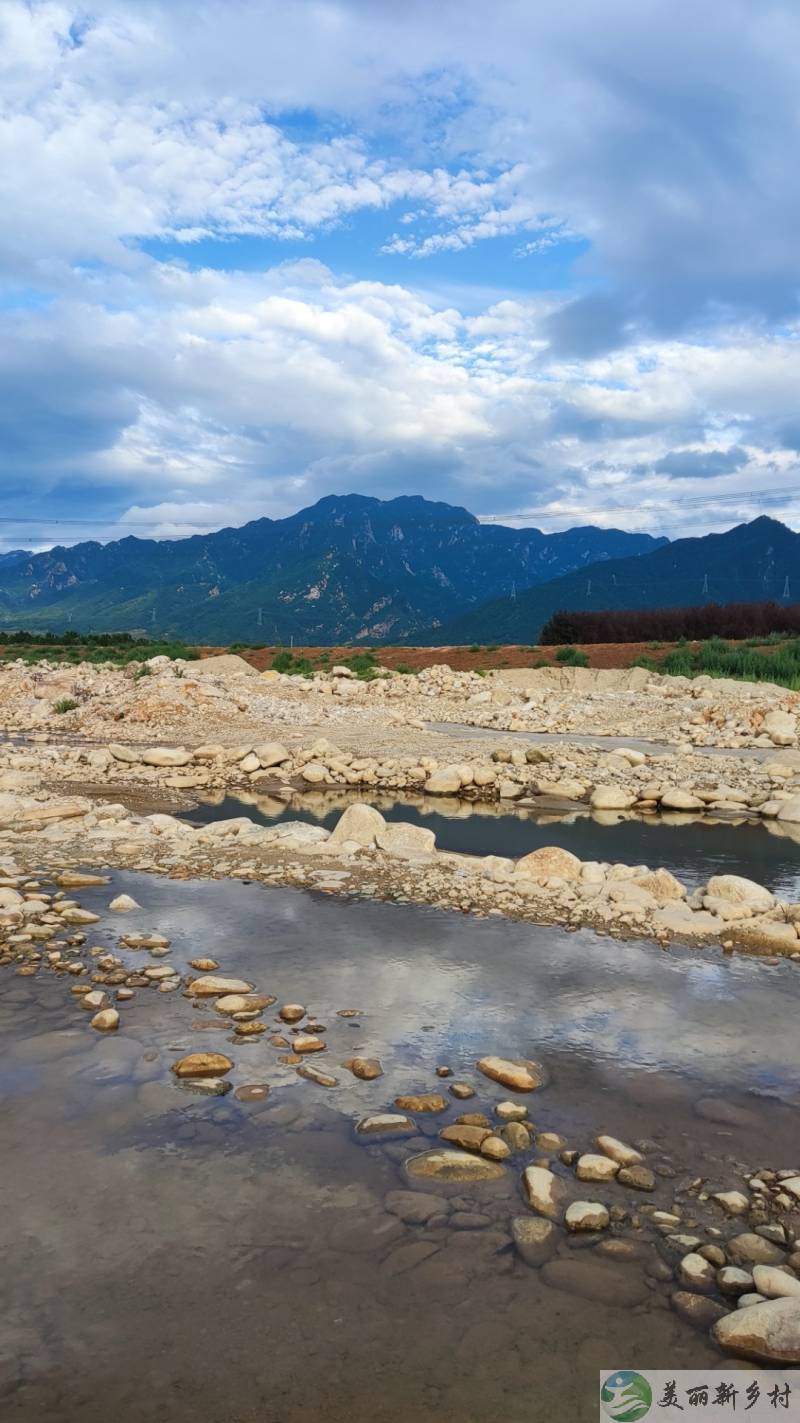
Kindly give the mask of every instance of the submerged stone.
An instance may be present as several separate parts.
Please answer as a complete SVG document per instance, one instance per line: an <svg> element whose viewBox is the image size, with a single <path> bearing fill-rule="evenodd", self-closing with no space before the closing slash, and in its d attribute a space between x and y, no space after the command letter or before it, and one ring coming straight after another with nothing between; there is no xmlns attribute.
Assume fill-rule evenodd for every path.
<svg viewBox="0 0 800 1423"><path fill-rule="evenodd" d="M457 1150L437 1149L413 1157L405 1163L404 1169L409 1179L432 1179L442 1182L475 1182L501 1179L505 1174L504 1167L499 1163L480 1156Z"/></svg>

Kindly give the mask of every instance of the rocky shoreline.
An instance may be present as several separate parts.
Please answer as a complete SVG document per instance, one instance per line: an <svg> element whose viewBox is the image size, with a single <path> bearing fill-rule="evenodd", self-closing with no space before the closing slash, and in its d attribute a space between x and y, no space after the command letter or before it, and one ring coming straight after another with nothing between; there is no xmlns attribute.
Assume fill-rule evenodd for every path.
<svg viewBox="0 0 800 1423"><path fill-rule="evenodd" d="M245 815L198 826L164 813L135 814L123 804L40 792L31 797L0 790L0 848L30 868L42 863L58 869L85 864L145 870L180 878L234 876L340 894L419 903L470 914L497 915L572 928L587 927L612 935L650 937L664 947L672 940L722 946L726 951L785 957L800 963L800 905L780 900L761 885L737 875L715 875L692 893L667 869L583 860L556 846L542 847L515 861L506 857L469 855L437 850L433 831L408 823L388 823L377 809L359 801L347 807L332 832L297 820L262 828Z"/></svg>
<svg viewBox="0 0 800 1423"><path fill-rule="evenodd" d="M148 797L178 808L201 796L239 790L289 803L299 792L413 793L432 806L454 796L464 803L558 812L589 812L602 824L632 814L679 824L686 815L763 823L800 840L800 763L793 693L739 683L736 717L748 713L755 740L772 748L762 756L726 756L722 779L706 752L693 748L648 752L621 744L613 750L576 744L542 747L439 739L412 713L426 698L440 715L473 716L475 695L506 705L521 678L530 703L533 673L515 672L510 685L494 679L489 689L463 697L480 677L443 668L360 683L344 668L305 681L275 673L258 674L238 656L224 656L190 664L156 658L138 668L28 668L16 663L0 671L0 709L17 725L38 708L50 729L0 747L0 846L34 835L38 854L57 850L57 856L181 875L248 875L271 883L307 885L334 892L425 903L469 913L494 914L609 933L722 945L727 950L800 958L800 905L778 899L762 886L737 876L719 875L691 892L663 867L580 861L565 850L546 846L516 861L497 855L467 855L438 850L430 829L387 823L374 807L356 801L333 831L292 822L263 828L244 816L195 828L167 813L137 814L128 805L146 806ZM708 687L679 687L636 668L632 674L595 674L588 691L572 686L576 717L624 727L644 696L681 710L708 697ZM243 715L263 706L276 721L260 724L260 735L240 741L228 717L225 738L192 742L186 733L215 719L224 704ZM82 700L67 714L85 734L82 740L54 739L62 719L48 699L69 685ZM310 733L324 705L345 712L339 741ZM155 720L176 738L157 744L142 739ZM543 669L566 685L583 669ZM112 721L117 734L103 744L90 740ZM403 718L386 716L391 703L404 707ZM379 729L384 750L370 754ZM548 683L535 705L546 707ZM292 734L275 735L291 719Z"/></svg>

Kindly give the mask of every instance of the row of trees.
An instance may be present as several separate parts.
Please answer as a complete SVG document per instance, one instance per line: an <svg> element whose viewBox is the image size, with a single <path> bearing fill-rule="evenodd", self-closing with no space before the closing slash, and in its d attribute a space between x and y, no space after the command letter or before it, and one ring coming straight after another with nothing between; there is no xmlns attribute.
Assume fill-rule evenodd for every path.
<svg viewBox="0 0 800 1423"><path fill-rule="evenodd" d="M772 633L794 635L800 634L800 604L785 604L769 601L761 603L706 604L692 607L679 607L639 610L611 610L592 612L559 611L550 618L540 633L540 643L544 645L645 642L650 641L676 642L681 639L701 641L713 637L736 639L767 637Z"/></svg>

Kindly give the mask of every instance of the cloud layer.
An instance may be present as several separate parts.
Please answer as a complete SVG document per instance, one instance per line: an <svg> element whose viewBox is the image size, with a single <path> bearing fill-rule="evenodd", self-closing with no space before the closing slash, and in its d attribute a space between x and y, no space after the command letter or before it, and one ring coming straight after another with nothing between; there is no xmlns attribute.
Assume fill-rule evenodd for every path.
<svg viewBox="0 0 800 1423"><path fill-rule="evenodd" d="M231 0L223 7L210 0L5 0L0 13L0 469L8 519L46 510L40 525L3 525L5 546L130 529L166 534L289 512L329 491L421 492L502 516L532 508L545 528L586 521L686 534L768 510L798 523L797 152L800 15L789 4L609 2L602 27L589 0L570 0L553 13L502 0L491 20L478 0L374 6L363 0Z"/></svg>

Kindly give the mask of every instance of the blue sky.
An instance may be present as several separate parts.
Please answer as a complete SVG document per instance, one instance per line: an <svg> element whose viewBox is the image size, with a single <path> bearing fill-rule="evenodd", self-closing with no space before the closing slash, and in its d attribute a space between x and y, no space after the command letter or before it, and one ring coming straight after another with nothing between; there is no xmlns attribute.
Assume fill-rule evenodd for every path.
<svg viewBox="0 0 800 1423"><path fill-rule="evenodd" d="M3 548L126 534L167 536L289 513L330 492L418 493L552 529L588 521L679 535L720 528L765 510L800 527L797 161L800 12L786 1L606 0L571 0L552 8L521 0L403 0L136 0L4 0L0 10L0 453Z"/></svg>

